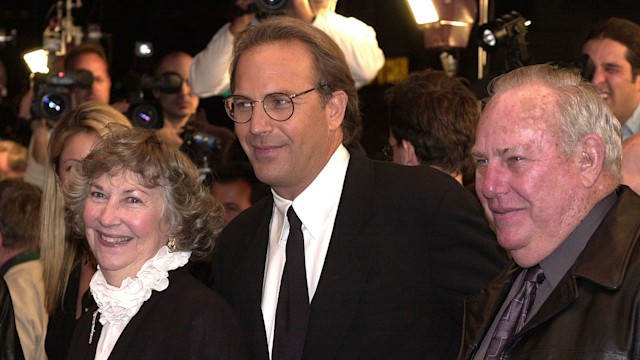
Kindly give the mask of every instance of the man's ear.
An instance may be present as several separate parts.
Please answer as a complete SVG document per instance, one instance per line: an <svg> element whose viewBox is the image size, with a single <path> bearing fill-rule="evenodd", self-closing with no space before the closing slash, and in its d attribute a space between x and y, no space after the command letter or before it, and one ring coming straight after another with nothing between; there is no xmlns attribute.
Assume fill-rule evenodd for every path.
<svg viewBox="0 0 640 360"><path fill-rule="evenodd" d="M348 96L343 90L339 90L333 92L326 105L326 109L328 116L330 130L334 130L338 129L341 125L344 118L348 101Z"/></svg>
<svg viewBox="0 0 640 360"><path fill-rule="evenodd" d="M159 90L154 88L152 91L152 93L155 99L158 99L160 95L160 91Z"/></svg>
<svg viewBox="0 0 640 360"><path fill-rule="evenodd" d="M403 139L399 145L403 148L402 157L402 164L412 166L420 165L421 163L418 158L414 147L407 139Z"/></svg>
<svg viewBox="0 0 640 360"><path fill-rule="evenodd" d="M588 188L594 185L602 173L603 172L606 152L606 147L601 137L594 133L592 133L585 136L581 141L579 148L580 152L579 157L580 174L583 186Z"/></svg>

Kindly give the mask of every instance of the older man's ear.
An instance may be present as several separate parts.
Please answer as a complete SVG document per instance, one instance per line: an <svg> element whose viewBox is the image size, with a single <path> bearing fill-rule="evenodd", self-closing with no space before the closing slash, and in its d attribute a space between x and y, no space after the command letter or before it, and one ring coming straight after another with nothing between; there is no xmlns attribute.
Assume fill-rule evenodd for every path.
<svg viewBox="0 0 640 360"><path fill-rule="evenodd" d="M602 175L606 152L606 148L604 142L600 136L594 133L592 133L585 136L582 140L579 149L581 153L579 157L580 174L582 183L585 188L590 188L597 182L598 178Z"/></svg>

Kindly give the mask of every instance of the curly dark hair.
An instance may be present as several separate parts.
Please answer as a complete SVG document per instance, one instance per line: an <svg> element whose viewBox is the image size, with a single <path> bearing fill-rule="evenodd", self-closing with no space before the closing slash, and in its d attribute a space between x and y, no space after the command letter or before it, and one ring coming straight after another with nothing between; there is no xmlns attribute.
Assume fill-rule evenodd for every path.
<svg viewBox="0 0 640 360"><path fill-rule="evenodd" d="M436 166L450 173L464 170L469 164L469 151L475 140L475 130L480 113L479 103L474 95L460 80L451 77L441 71L428 69L423 71L412 73L405 79L385 92L384 99L388 112L390 130L397 141L408 140L414 147L418 158L423 164Z"/></svg>

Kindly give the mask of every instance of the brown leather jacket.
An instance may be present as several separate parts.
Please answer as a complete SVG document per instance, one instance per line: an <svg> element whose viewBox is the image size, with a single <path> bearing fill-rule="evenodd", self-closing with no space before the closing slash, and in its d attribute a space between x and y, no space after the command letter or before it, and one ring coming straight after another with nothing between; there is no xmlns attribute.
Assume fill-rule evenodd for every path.
<svg viewBox="0 0 640 360"><path fill-rule="evenodd" d="M640 359L640 243L640 197L626 186L622 186L617 190L619 198L596 231L575 263L563 278L540 309L528 322L519 334L507 344L503 359L581 359ZM462 345L458 359L471 359L477 350L506 296L520 268L512 264L506 268L480 293L467 298L465 303Z"/></svg>

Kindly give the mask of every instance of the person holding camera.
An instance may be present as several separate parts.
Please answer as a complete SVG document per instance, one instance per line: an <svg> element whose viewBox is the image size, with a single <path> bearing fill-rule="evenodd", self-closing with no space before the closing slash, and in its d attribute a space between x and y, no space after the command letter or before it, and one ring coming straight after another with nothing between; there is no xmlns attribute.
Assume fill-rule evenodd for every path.
<svg viewBox="0 0 640 360"><path fill-rule="evenodd" d="M28 119L33 118L32 125L32 136L29 146L29 155L26 173L24 177L25 181L38 186L42 189L45 181L44 172L50 130L54 122L71 110L88 101L110 104L111 79L109 73L109 63L105 50L100 44L93 42L85 42L73 48L66 56L64 60L64 76L69 78L70 84L56 91L69 95L66 104L62 104L59 113L51 112L44 114L34 114L34 94L39 95L38 89L31 89L26 93L21 102L19 116ZM111 105L119 111L124 113L128 106L125 102ZM35 105L41 100L36 96Z"/></svg>
<svg viewBox="0 0 640 360"><path fill-rule="evenodd" d="M188 80L188 73L192 60L192 56L184 52L176 51L168 54L159 61L155 73L157 85L153 87L153 95L158 101L163 113L163 123L162 128L158 129L157 136L163 141L179 148L184 142L180 135L188 121L194 117L199 103L199 97L193 92Z"/></svg>
<svg viewBox="0 0 640 360"><path fill-rule="evenodd" d="M233 42L236 36L250 25L257 22L262 15L282 14L296 18L311 24L327 33L340 47L344 53L351 73L355 80L357 89L364 86L373 80L385 62L383 51L379 48L375 30L364 22L352 17L347 18L334 12L337 0L282 0L278 1L258 0L235 0L236 14L232 21L220 28L210 41L206 48L195 56L190 71L190 80L193 91L201 97L206 97L222 95L229 89L230 76L228 70L230 66Z"/></svg>
<svg viewBox="0 0 640 360"><path fill-rule="evenodd" d="M213 139L212 149L202 144L206 151L222 150L236 140L235 134L229 129L209 123L204 109L198 110L199 98L192 90L189 80L189 69L193 59L191 55L181 51L173 51L162 57L156 66L154 82L152 91L159 104L162 114L162 123L158 125L157 136L163 141L185 151L199 167L205 165L195 149L187 149L182 145L190 146L189 142L198 142L192 137L199 136Z"/></svg>

